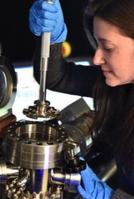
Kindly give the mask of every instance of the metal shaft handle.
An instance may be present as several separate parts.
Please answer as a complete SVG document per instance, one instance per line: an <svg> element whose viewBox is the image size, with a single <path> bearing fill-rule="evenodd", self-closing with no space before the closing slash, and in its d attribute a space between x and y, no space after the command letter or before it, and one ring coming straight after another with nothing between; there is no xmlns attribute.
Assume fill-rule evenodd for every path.
<svg viewBox="0 0 134 199"><path fill-rule="evenodd" d="M43 34L42 32L41 45L41 53L40 68L40 86L39 95L39 99L41 102L45 102L46 100L46 81L47 71L48 65L48 61L50 54L50 41L51 33L49 32L44 32ZM47 0L48 3L52 3L52 0Z"/></svg>

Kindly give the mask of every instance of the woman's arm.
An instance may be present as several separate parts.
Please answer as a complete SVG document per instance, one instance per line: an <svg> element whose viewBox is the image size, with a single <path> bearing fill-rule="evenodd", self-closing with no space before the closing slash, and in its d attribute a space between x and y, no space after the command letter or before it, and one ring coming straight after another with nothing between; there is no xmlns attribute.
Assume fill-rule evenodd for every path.
<svg viewBox="0 0 134 199"><path fill-rule="evenodd" d="M61 51L61 43L57 44L51 45L50 51L50 55L48 67L47 76L47 89L49 89L55 91L60 92L77 95L84 96L92 97L93 88L97 78L99 71L99 67L95 66L89 66L75 65L75 63L66 61L62 56ZM36 49L33 62L34 66L34 75L37 81L39 82L40 74L40 54L41 42L39 37L39 40Z"/></svg>

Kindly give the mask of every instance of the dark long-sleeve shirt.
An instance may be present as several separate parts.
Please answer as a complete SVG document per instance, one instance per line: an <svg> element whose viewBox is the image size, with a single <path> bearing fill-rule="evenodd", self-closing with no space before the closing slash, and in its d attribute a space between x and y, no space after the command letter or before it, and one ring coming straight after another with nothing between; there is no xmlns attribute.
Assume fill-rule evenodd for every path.
<svg viewBox="0 0 134 199"><path fill-rule="evenodd" d="M83 96L92 97L92 93L95 82L99 71L99 67L95 66L88 66L76 65L72 62L68 62L64 59L62 58L61 53L61 44L56 44L51 46L51 52L49 61L49 65L47 75L47 88L54 91L66 93L70 94ZM40 72L39 70L40 66L40 45L38 45L36 51L36 55L34 58L34 75L37 81L39 82Z"/></svg>

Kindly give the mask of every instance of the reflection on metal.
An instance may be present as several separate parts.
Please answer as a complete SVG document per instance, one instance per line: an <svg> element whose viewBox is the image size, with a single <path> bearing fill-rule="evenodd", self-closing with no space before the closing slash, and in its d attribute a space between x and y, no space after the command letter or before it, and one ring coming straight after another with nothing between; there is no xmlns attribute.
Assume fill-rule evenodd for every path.
<svg viewBox="0 0 134 199"><path fill-rule="evenodd" d="M9 165L7 165L2 159L0 162L0 185L3 184L5 184L7 180L8 177L8 179L12 177L18 176L19 171L19 167L15 166L11 165L13 166Z"/></svg>
<svg viewBox="0 0 134 199"><path fill-rule="evenodd" d="M108 163L106 164L108 165L103 165L103 168L102 166L101 171L98 175L101 180L107 182L117 171L117 167L115 161L116 160L112 160Z"/></svg>
<svg viewBox="0 0 134 199"><path fill-rule="evenodd" d="M23 110L23 114L30 118L34 119L38 119L42 118L47 121L50 120L51 120L57 117L60 113L60 111L56 109L55 108L50 106L50 102L48 101L43 101L37 100L33 103L35 104L34 106L30 106L26 109Z"/></svg>
<svg viewBox="0 0 134 199"><path fill-rule="evenodd" d="M11 181L6 185L6 196L9 198L18 198L19 194L20 195L22 194L26 187L26 183L28 182L29 175L29 171L27 170L26 169L24 173L23 171L23 176L19 177L17 177Z"/></svg>
<svg viewBox="0 0 134 199"><path fill-rule="evenodd" d="M16 117L12 114L8 115L10 116L5 115L8 117L4 117L0 122L0 138L5 138L6 136L6 127L10 125L12 123L16 121Z"/></svg>
<svg viewBox="0 0 134 199"><path fill-rule="evenodd" d="M0 84L1 82L0 89L0 122L2 118L6 116L4 115L10 115L11 113L11 109L15 99L16 94L16 90L17 80L16 74L12 65L9 60L5 57L4 56L0 56Z"/></svg>
<svg viewBox="0 0 134 199"><path fill-rule="evenodd" d="M24 197L29 199L33 197L38 199L38 197L42 197L42 199L49 198L58 199L62 199L64 198L63 194L64 190L72 192L76 192L76 186L81 182L81 177L79 172L84 169L86 165L84 161L79 160L79 156L83 149L89 149L90 144L91 145L90 128L84 128L83 133L81 127L86 123L87 119L86 117L82 118L83 124L80 124L80 120L73 122L74 129L71 134L71 129L66 126L47 122L43 122L27 121L24 120L12 123L7 129L6 138L4 142L5 154L5 160L13 165L16 165L20 168L19 171L18 177L7 179L6 188L6 196L9 198L23 199ZM74 140L75 139L78 135L78 139ZM77 135L74 136L75 132ZM56 177L58 174L59 178ZM70 122L69 126L72 124ZM64 181L61 183L59 182Z"/></svg>
<svg viewBox="0 0 134 199"><path fill-rule="evenodd" d="M20 122L17 122L10 126L10 129L8 129L8 133L6 139L6 160L11 163L20 166L24 168L33 169L47 169L56 167L61 165L61 158L63 147L63 142L67 137L67 136L66 132L62 130L62 128L59 129L56 125L52 125L35 122L28 123L24 121Z"/></svg>
<svg viewBox="0 0 134 199"><path fill-rule="evenodd" d="M80 182L81 181L81 177L80 173L66 173L61 169L52 169L51 172L51 179L50 179L52 183L60 185L64 185L64 190L71 192L75 192L76 193L77 186Z"/></svg>

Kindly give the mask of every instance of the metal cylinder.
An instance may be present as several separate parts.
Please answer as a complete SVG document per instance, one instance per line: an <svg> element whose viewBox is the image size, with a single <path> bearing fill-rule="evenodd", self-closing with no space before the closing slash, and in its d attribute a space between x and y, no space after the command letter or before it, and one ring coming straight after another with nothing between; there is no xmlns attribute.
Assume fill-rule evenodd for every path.
<svg viewBox="0 0 134 199"><path fill-rule="evenodd" d="M77 143L78 147L75 147L75 150L77 154L82 154L80 155L85 156L89 151L92 144L92 131L91 129L92 119L91 117L83 116L79 117L79 118L72 122L66 123L68 124L63 124L62 127L68 134L68 139Z"/></svg>
<svg viewBox="0 0 134 199"><path fill-rule="evenodd" d="M0 185L5 184L6 184L6 183L8 179L9 178L17 176L19 172L19 168L12 165L7 165L6 162L5 163L2 159L0 162Z"/></svg>
<svg viewBox="0 0 134 199"><path fill-rule="evenodd" d="M56 167L61 165L61 162L63 158L61 158L63 147L63 142L66 138L66 132L58 129L57 130L55 125L52 125L41 122L41 123L37 122L29 123L25 122L23 123L17 122L9 128L5 143L6 155L6 160L12 163L13 164L29 169L47 169Z"/></svg>

